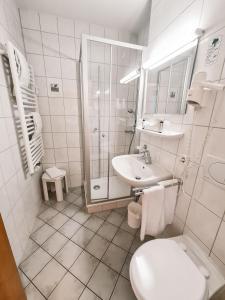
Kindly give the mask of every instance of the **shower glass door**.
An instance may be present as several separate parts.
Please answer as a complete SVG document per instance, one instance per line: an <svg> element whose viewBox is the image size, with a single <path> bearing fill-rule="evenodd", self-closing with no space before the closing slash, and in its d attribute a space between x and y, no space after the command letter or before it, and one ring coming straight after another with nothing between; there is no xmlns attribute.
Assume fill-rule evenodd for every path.
<svg viewBox="0 0 225 300"><path fill-rule="evenodd" d="M85 187L86 197L92 203L98 201L104 201L122 198L129 197L131 192L131 187L118 178L113 170L111 162L113 157L119 155L128 154L131 144L134 145L134 136L135 116L138 93L138 79L126 84L121 84L120 80L131 71L140 67L141 61L141 46L136 46L138 50L127 47L133 44L117 43L126 45L126 47L119 45L114 41L88 36L82 38L82 82L83 100L82 104L83 116L83 131Z"/></svg>
<svg viewBox="0 0 225 300"><path fill-rule="evenodd" d="M108 180L109 166L109 132L110 121L109 117L110 109L110 103L109 99L110 93L110 76L111 54L111 46L100 42L92 41L88 41L88 102L89 124L90 146L89 145L90 153L90 173L91 195L91 200L99 200L106 199L108 195L109 184Z"/></svg>

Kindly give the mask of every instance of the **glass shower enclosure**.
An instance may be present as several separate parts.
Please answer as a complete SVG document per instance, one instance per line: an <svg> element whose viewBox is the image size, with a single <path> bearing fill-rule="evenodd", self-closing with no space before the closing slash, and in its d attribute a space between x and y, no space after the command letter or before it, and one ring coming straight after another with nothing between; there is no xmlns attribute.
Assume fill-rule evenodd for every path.
<svg viewBox="0 0 225 300"><path fill-rule="evenodd" d="M134 149L135 141L135 125L137 114L137 105L140 95L140 91L139 87L142 76L126 84L121 83L121 79L134 70L140 70L141 66L142 51L143 47L138 45L86 35L82 35L81 60L81 79L82 101L82 128L83 148L84 186L87 205L93 203L126 198L131 196L131 187L117 177L112 167L111 161L114 156L126 154Z"/></svg>

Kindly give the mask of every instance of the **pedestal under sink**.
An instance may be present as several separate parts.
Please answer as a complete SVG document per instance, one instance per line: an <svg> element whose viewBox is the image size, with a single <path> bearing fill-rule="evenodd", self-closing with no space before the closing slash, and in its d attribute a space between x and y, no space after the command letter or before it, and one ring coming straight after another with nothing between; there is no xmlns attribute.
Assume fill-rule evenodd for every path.
<svg viewBox="0 0 225 300"><path fill-rule="evenodd" d="M115 171L120 178L127 183L134 187L145 187L153 185L160 181L167 180L172 178L172 174L159 165L154 163L150 164L145 164L145 162L141 159L141 155L134 155L125 155L117 156L112 159L112 165Z"/></svg>

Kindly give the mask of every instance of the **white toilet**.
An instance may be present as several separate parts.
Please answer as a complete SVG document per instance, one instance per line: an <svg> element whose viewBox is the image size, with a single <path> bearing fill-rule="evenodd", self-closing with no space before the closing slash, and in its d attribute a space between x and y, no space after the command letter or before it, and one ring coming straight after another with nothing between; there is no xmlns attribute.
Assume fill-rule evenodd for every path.
<svg viewBox="0 0 225 300"><path fill-rule="evenodd" d="M147 242L137 249L131 260L130 267L130 279L133 290L138 300L203 300L208 299L220 288L225 284L224 276L220 272L215 266L213 262L207 257L197 244L188 237L182 236L170 239L158 239Z"/></svg>

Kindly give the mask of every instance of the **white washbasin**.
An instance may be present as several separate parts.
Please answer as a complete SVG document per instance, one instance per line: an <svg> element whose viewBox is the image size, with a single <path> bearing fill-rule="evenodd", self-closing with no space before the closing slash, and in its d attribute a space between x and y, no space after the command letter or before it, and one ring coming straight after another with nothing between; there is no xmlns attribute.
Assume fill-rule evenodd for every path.
<svg viewBox="0 0 225 300"><path fill-rule="evenodd" d="M115 171L120 178L129 184L134 187L141 187L153 185L158 182L172 178L172 174L157 164L153 163L148 165L141 159L140 160L141 155L134 155L125 155L117 156L112 159L112 165Z"/></svg>

